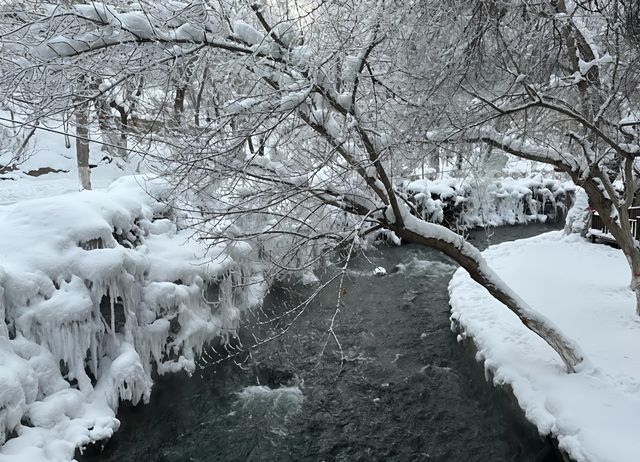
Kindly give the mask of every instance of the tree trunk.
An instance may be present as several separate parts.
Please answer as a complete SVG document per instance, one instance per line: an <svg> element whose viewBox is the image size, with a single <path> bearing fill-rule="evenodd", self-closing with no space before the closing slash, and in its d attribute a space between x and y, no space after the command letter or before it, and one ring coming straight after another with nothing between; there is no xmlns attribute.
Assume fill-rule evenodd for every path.
<svg viewBox="0 0 640 462"><path fill-rule="evenodd" d="M585 357L579 346L572 340L566 337L550 320L538 313L530 307L502 281L500 277L488 267L479 250L467 242L464 238L441 226L429 223L412 216L405 216L405 226L401 228L396 227L392 224L385 223L384 226L394 231L398 236L407 241L425 245L438 250L450 257L466 270L474 280L484 287L493 297L502 303L517 316L524 325L544 340L559 356L568 372L572 373L576 371L577 366L585 361Z"/></svg>
<svg viewBox="0 0 640 462"><path fill-rule="evenodd" d="M177 125L179 125L181 121L182 115L184 111L184 102L186 91L186 87L178 86L176 89L174 103L174 119Z"/></svg>
<svg viewBox="0 0 640 462"><path fill-rule="evenodd" d="M631 270L631 279L630 288L634 291L636 300L636 314L640 317L640 253L636 247L629 254L625 254Z"/></svg>
<svg viewBox="0 0 640 462"><path fill-rule="evenodd" d="M630 288L634 291L636 300L636 314L640 316L640 250L636 247L635 238L632 233L628 217L628 211L624 210L620 215L620 219L619 224L612 221L608 227L625 256L631 272L631 277Z"/></svg>
<svg viewBox="0 0 640 462"><path fill-rule="evenodd" d="M69 122L70 116L68 113L64 113L63 116L64 141L65 146L66 150L71 148L71 142L69 134Z"/></svg>
<svg viewBox="0 0 640 462"><path fill-rule="evenodd" d="M622 206L619 210L619 222L617 223L612 219L610 229L625 256L631 272L631 277L630 288L634 291L636 299L636 313L640 316L640 251L636 246L635 236L632 231L629 219L629 212L628 207Z"/></svg>
<svg viewBox="0 0 640 462"><path fill-rule="evenodd" d="M203 73L201 77L200 85L196 99L195 104L194 122L196 127L200 127L200 111L203 93L205 88L208 71L208 67L205 66Z"/></svg>
<svg viewBox="0 0 640 462"><path fill-rule="evenodd" d="M128 113L124 106L119 105L114 100L109 105L118 111L119 117L119 123L118 123L120 135L117 140L118 148L118 155L122 158L126 160L128 157L127 134L128 134Z"/></svg>
<svg viewBox="0 0 640 462"><path fill-rule="evenodd" d="M584 181L582 185L588 195L591 205L597 212L605 225L626 257L631 273L631 277L630 288L634 291L636 300L636 314L640 317L640 249L637 247L635 237L632 232L629 220L629 214L628 207L622 206L616 209L618 213L618 221L611 217L611 213L614 206L611 200L604 196L599 184L592 180L590 181ZM578 178L573 178L574 182L577 182Z"/></svg>
<svg viewBox="0 0 640 462"><path fill-rule="evenodd" d="M77 164L79 178L81 189L87 190L91 190L89 159L89 152L88 123L89 117L88 113L89 109L89 105L85 102L77 106L75 111L76 125L76 142Z"/></svg>

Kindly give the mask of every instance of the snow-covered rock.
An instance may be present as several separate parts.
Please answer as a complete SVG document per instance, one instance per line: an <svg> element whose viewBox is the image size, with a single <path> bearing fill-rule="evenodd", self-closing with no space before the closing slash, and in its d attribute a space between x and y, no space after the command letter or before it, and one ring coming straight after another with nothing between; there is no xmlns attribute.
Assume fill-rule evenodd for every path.
<svg viewBox="0 0 640 462"><path fill-rule="evenodd" d="M75 448L109 437L120 425L115 416L119 402L125 399L134 403L148 400L153 383L152 374L181 370L193 372L203 345L217 337L227 339L237 331L241 310L261 302L264 291L260 268L247 257L252 247L244 243L212 247L199 241L196 231L180 228L170 215L167 205L153 198L165 196L166 182L141 176L120 178L105 190L80 192L27 201L0 207L0 358L0 444L0 461L28 461L72 460ZM204 296L216 285L218 296L212 300ZM17 436L4 440L14 432Z"/></svg>
<svg viewBox="0 0 640 462"><path fill-rule="evenodd" d="M378 267L376 267L373 271L374 276L380 277L385 276L386 276L387 272L385 268L380 266Z"/></svg>

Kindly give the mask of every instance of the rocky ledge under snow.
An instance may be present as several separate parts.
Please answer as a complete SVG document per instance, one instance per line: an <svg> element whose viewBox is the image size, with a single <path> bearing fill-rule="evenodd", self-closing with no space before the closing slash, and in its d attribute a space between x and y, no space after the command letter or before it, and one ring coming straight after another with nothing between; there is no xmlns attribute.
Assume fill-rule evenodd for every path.
<svg viewBox="0 0 640 462"><path fill-rule="evenodd" d="M159 180L148 180L141 177L123 177L106 190L74 193L0 207L0 290L0 330L0 444L0 462L71 460L76 448L110 437L120 424L115 416L120 400L136 402L150 398L153 372L194 371L196 357L208 341L233 334L238 326L241 309L260 303L263 297L259 266L247 259L248 245L206 248L193 231L181 230L167 217L167 206L151 196L162 196L167 185ZM240 294L232 288L239 285L246 287Z"/></svg>
<svg viewBox="0 0 640 462"><path fill-rule="evenodd" d="M537 221L544 222L549 217L553 219L565 212L571 204L576 188L570 181L534 172L522 177L513 178L508 176L491 179L486 178L481 180L474 177L445 177L436 180L422 179L411 181L405 180L400 186L417 208L421 218L429 222L444 223L450 227L466 229L481 226L496 226L522 224Z"/></svg>

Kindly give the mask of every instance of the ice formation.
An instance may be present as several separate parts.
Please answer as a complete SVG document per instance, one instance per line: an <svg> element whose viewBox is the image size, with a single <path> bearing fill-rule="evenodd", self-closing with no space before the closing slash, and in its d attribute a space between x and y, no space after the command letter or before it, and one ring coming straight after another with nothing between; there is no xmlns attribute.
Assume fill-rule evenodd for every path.
<svg viewBox="0 0 640 462"><path fill-rule="evenodd" d="M153 374L179 370L194 371L196 358L205 344L216 338L227 339L237 331L241 310L260 302L264 291L259 265L247 257L251 247L242 252L220 246L206 247L192 230L182 229L167 206L153 197L162 196L167 186L161 181L137 177L123 177L106 190L67 194L0 207L0 315L4 320L0 326L0 461L28 461L71 460L76 448L110 437L120 424L115 416L119 401L147 401L151 391ZM216 292L216 299L204 295Z"/></svg>
<svg viewBox="0 0 640 462"><path fill-rule="evenodd" d="M430 222L445 223L450 227L471 228L478 226L495 226L521 224L533 221L545 221L549 215L555 216L557 212L565 210L575 189L573 183L559 179L555 179L541 173L533 173L519 178L505 177L493 179L457 178L447 177L436 180L422 179L404 182L402 188L416 206L422 219Z"/></svg>

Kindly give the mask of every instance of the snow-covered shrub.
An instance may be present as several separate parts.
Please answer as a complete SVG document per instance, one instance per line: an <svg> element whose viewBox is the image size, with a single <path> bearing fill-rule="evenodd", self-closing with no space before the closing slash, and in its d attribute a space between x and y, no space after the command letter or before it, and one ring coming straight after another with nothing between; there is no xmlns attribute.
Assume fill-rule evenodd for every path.
<svg viewBox="0 0 640 462"><path fill-rule="evenodd" d="M423 219L432 222L441 223L452 218L461 205L466 201L466 192L463 185L458 179L446 178L447 179L433 180L423 179L403 183L402 188L415 204L419 213Z"/></svg>

